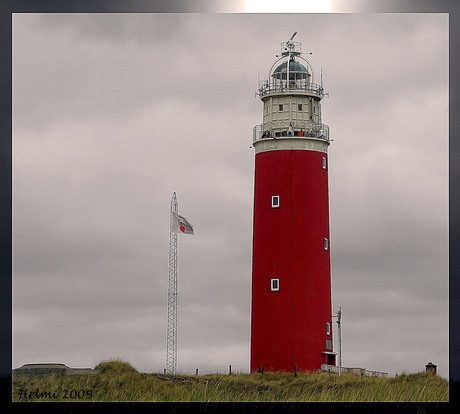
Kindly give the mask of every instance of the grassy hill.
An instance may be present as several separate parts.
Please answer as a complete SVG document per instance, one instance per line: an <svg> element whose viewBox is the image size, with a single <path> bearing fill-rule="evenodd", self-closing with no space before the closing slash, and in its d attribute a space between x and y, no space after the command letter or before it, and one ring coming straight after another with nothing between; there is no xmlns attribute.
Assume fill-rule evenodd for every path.
<svg viewBox="0 0 460 414"><path fill-rule="evenodd" d="M13 376L12 401L31 402L44 401L77 402L135 402L260 402L374 402L448 402L448 382L435 375L420 373L389 378L374 378L345 374L340 376L323 373L310 374L302 373L295 376L285 373L241 374L224 375L218 374L198 376L192 375L171 375L138 373L129 363L118 361L111 361L99 364L96 368L98 372L92 375L54 377L50 375L27 378Z"/></svg>

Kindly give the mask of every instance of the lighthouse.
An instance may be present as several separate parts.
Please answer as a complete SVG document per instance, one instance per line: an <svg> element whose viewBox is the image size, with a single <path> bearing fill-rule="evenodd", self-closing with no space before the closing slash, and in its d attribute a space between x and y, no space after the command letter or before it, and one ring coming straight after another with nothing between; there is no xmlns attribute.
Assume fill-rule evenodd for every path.
<svg viewBox="0 0 460 414"><path fill-rule="evenodd" d="M255 152L252 283L250 372L276 371L297 372L316 371L324 364L335 365L335 355L333 351L329 221L328 180L328 149L330 142L328 126L322 123L321 100L324 96L321 76L320 84L314 83L312 66L303 56L300 42L293 41L296 32L290 40L281 44L281 53L271 67L268 78L259 82L258 94L263 104L262 124L255 126L253 133L253 145Z"/></svg>

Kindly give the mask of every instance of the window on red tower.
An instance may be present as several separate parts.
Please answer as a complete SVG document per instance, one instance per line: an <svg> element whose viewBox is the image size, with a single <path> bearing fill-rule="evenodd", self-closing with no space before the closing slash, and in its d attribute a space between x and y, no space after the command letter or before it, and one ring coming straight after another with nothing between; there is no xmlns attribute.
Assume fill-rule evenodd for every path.
<svg viewBox="0 0 460 414"><path fill-rule="evenodd" d="M279 279L271 279L271 291L279 291Z"/></svg>
<svg viewBox="0 0 460 414"><path fill-rule="evenodd" d="M326 157L322 157L322 168L325 169L326 169L327 165Z"/></svg>
<svg viewBox="0 0 460 414"><path fill-rule="evenodd" d="M271 200L271 204L272 208L279 208L280 206L280 199L279 195L273 195Z"/></svg>
<svg viewBox="0 0 460 414"><path fill-rule="evenodd" d="M328 239L326 238L324 238L324 250L326 250L327 252L328 248Z"/></svg>
<svg viewBox="0 0 460 414"><path fill-rule="evenodd" d="M326 323L326 331L327 335L330 335L331 333L331 325L330 323Z"/></svg>

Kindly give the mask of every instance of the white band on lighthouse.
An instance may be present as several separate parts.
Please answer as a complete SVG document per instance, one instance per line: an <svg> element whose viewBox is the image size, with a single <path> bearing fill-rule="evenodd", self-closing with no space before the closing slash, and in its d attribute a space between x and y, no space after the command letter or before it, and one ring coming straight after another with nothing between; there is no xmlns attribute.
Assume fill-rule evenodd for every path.
<svg viewBox="0 0 460 414"><path fill-rule="evenodd" d="M301 150L322 152L327 154L328 150L329 142L322 140L309 139L283 138L277 139L263 139L256 141L253 145L255 149L256 154L263 152L271 151L288 150Z"/></svg>

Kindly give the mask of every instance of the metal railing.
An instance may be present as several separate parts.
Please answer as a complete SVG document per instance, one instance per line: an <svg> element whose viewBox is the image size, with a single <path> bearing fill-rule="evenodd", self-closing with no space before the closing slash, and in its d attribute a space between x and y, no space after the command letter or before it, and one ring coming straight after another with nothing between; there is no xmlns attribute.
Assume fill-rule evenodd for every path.
<svg viewBox="0 0 460 414"><path fill-rule="evenodd" d="M303 93L314 94L323 97L324 95L324 89L319 85L311 83L305 81L293 80L288 81L284 80L282 81L268 83L267 81L260 81L259 86L258 93L260 97L270 94L277 93L289 93L298 92Z"/></svg>
<svg viewBox="0 0 460 414"><path fill-rule="evenodd" d="M387 378L389 373L384 372L368 370L364 368L357 368L343 367L339 370L339 366L325 364L321 364L321 371L334 374L349 374L358 375L362 377L380 377Z"/></svg>
<svg viewBox="0 0 460 414"><path fill-rule="evenodd" d="M279 138L286 139L292 138L301 139L317 139L330 142L329 135L329 126L324 124L314 123L304 123L306 124L296 125L292 127L275 127L268 129L262 124L254 126L253 131L253 142L266 139L275 139Z"/></svg>

